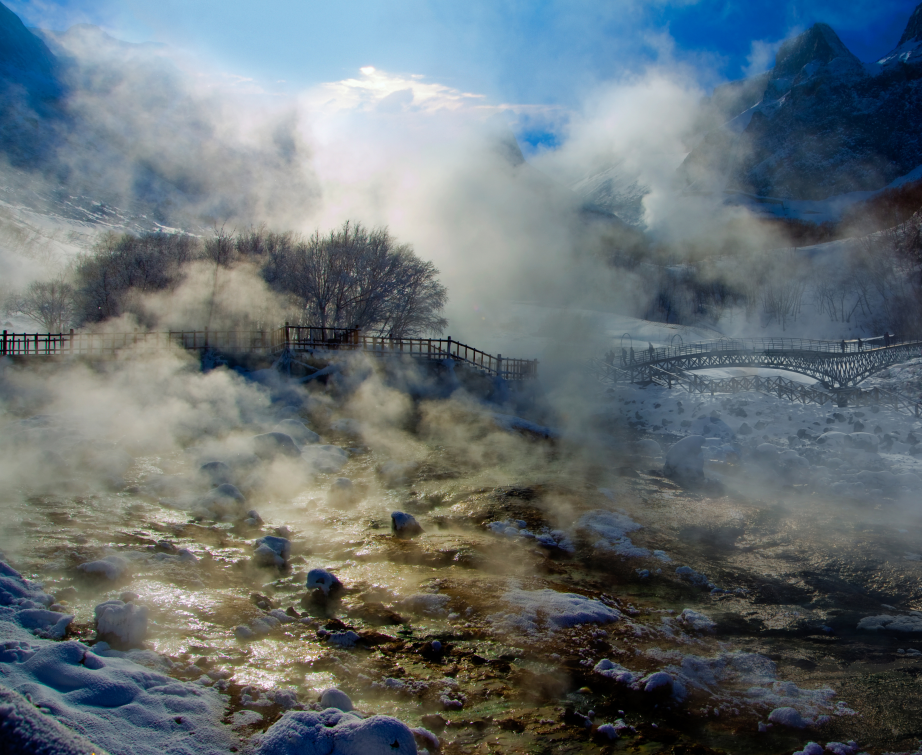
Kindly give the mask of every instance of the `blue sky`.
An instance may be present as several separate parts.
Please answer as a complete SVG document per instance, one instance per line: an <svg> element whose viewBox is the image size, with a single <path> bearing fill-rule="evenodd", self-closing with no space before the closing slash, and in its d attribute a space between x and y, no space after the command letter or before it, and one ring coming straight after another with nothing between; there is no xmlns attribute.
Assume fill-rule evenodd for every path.
<svg viewBox="0 0 922 755"><path fill-rule="evenodd" d="M665 54L705 72L705 85L742 76L769 61L778 41L820 20L831 24L853 52L866 61L878 57L894 46L915 4L914 0L641 0L347 0L336 2L307 0L5 0L30 26L63 29L74 23L94 23L129 41L159 41L199 53L229 72L294 89L351 76L361 66L371 65L384 70L419 75L465 91L477 92L499 102L572 105L587 90L601 82L622 76Z"/></svg>

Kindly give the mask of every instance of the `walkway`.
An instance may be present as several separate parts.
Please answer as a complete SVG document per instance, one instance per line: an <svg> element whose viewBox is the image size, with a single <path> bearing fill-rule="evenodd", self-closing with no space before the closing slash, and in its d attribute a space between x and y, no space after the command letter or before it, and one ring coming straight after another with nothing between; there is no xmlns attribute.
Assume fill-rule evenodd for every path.
<svg viewBox="0 0 922 755"><path fill-rule="evenodd" d="M516 359L490 354L452 339L371 337L355 329L286 325L271 331L190 331L111 333L70 332L66 333L10 333L4 329L0 343L0 356L19 357L65 357L110 358L127 350L137 353L148 353L178 348L193 351L214 351L237 354L263 354L270 356L304 353L310 354L337 351L360 351L379 358L400 357L425 361L451 361L468 366L487 375L514 381L537 378L537 360Z"/></svg>

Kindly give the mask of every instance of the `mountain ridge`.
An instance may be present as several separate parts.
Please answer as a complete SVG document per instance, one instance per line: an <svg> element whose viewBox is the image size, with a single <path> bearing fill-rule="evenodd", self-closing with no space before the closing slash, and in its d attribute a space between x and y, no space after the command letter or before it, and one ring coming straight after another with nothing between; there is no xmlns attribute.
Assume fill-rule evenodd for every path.
<svg viewBox="0 0 922 755"><path fill-rule="evenodd" d="M892 52L875 64L865 65L847 49L829 25L818 24L782 45L758 102L748 105L763 81L760 77L731 83L716 90L699 115L699 142L691 150L677 173L686 190L694 192L736 192L792 199L819 200L847 192L877 190L922 164L922 80L922 67L907 45L922 32L922 3L909 18L895 57Z"/></svg>

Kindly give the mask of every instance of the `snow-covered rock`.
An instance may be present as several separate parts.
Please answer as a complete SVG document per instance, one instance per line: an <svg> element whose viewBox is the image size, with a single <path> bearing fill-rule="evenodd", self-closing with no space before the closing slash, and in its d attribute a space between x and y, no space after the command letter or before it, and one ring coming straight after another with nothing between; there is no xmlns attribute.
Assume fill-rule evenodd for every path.
<svg viewBox="0 0 922 755"><path fill-rule="evenodd" d="M911 634L922 633L922 612L912 612L908 615L899 616L887 615L881 615L865 617L860 620L857 626L858 630L893 632L903 634Z"/></svg>
<svg viewBox="0 0 922 755"><path fill-rule="evenodd" d="M328 595L342 589L342 584L338 578L330 572L321 568L314 568L309 571L307 576L306 585L307 589L318 589L322 591L324 595Z"/></svg>
<svg viewBox="0 0 922 755"><path fill-rule="evenodd" d="M281 420L275 427L275 431L289 436L297 443L303 445L320 443L321 437L315 432L307 427L304 423L296 419L291 418Z"/></svg>
<svg viewBox="0 0 922 755"><path fill-rule="evenodd" d="M801 729L806 727L811 723L804 719L799 711L792 707L786 706L784 707L776 708L772 710L768 717L769 722L791 728Z"/></svg>
<svg viewBox="0 0 922 755"><path fill-rule="evenodd" d="M634 545L632 541L627 537L627 533L641 529L641 525L633 521L625 514L600 510L595 510L584 515L577 521L576 530L589 541L596 550L607 552L612 552L625 558L636 558L649 556L651 551Z"/></svg>
<svg viewBox="0 0 922 755"><path fill-rule="evenodd" d="M689 435L675 443L667 452L664 467L664 474L680 481L697 482L704 480L704 460L702 452L702 446L705 441L704 435Z"/></svg>
<svg viewBox="0 0 922 755"><path fill-rule="evenodd" d="M550 632L584 624L605 624L618 621L623 617L619 611L595 599L571 593L562 593L551 589L529 590L514 589L507 592L500 598L505 609L488 617L490 622L505 630L521 633L534 634L543 629Z"/></svg>
<svg viewBox="0 0 922 755"><path fill-rule="evenodd" d="M423 533L423 529L412 515L404 512L395 511L391 513L391 528L394 535L400 538L411 538Z"/></svg>
<svg viewBox="0 0 922 755"><path fill-rule="evenodd" d="M348 712L354 709L353 703L347 694L336 688L328 688L321 693L319 701L323 709L334 708L344 712Z"/></svg>
<svg viewBox="0 0 922 755"><path fill-rule="evenodd" d="M97 639L105 642L115 649L124 649L140 647L147 634L148 610L146 606L139 606L134 603L126 603L120 600L110 600L96 606L94 611L96 623Z"/></svg>
<svg viewBox="0 0 922 755"><path fill-rule="evenodd" d="M330 708L321 712L301 711L287 712L260 737L253 755L416 755L418 751L413 734L409 727L398 720L387 716L374 716L364 719L354 713Z"/></svg>
<svg viewBox="0 0 922 755"><path fill-rule="evenodd" d="M237 487L227 482L212 489L197 499L194 508L204 514L218 520L230 520L242 518L246 511L246 499Z"/></svg>
<svg viewBox="0 0 922 755"><path fill-rule="evenodd" d="M624 667L619 664L607 659L602 659L597 663L593 669L594 672L619 683L629 685L635 681L636 675Z"/></svg>
<svg viewBox="0 0 922 755"><path fill-rule="evenodd" d="M99 560L83 563L76 568L84 574L103 577L110 580L116 580L126 575L129 569L129 563L127 559L122 556L116 555L110 555Z"/></svg>
<svg viewBox="0 0 922 755"><path fill-rule="evenodd" d="M343 506L352 504L356 502L358 498L358 493L354 484L349 478L341 477L337 477L333 482L330 487L329 497L332 504L339 506Z"/></svg>
<svg viewBox="0 0 922 755"><path fill-rule="evenodd" d="M263 460L272 460L281 456L297 458L301 455L301 451L290 435L280 432L270 432L254 436L252 440L254 453Z"/></svg>
<svg viewBox="0 0 922 755"><path fill-rule="evenodd" d="M303 448L301 452L301 457L308 471L313 474L334 474L340 471L347 462L349 457L347 452L342 448L331 445L310 445Z"/></svg>
<svg viewBox="0 0 922 755"><path fill-rule="evenodd" d="M233 474L230 466L221 461L210 461L203 464L199 467L199 471L200 475L214 486L219 486L225 484L231 484L233 481Z"/></svg>
<svg viewBox="0 0 922 755"><path fill-rule="evenodd" d="M291 553L291 544L288 539L275 536L265 536L255 540L253 558L258 565L265 566L274 566L280 568L286 567Z"/></svg>
<svg viewBox="0 0 922 755"><path fill-rule="evenodd" d="M716 627L716 623L705 614L686 608L682 612L676 619L679 624L683 626L686 630L701 633L710 633L714 631Z"/></svg>

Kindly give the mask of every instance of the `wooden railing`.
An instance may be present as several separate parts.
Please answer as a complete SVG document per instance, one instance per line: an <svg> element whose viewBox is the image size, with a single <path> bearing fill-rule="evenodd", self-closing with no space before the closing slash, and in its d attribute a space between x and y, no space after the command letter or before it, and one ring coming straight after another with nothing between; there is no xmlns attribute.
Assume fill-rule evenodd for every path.
<svg viewBox="0 0 922 755"><path fill-rule="evenodd" d="M278 343L273 346L276 351L287 348L293 351L338 350L358 350L381 356L401 356L429 359L452 359L476 368L492 376L498 376L511 381L537 377L537 360L518 359L491 355L476 348L456 341L449 337L445 339L423 338L397 338L370 336L353 329L323 328L312 326L293 326L286 324L280 331Z"/></svg>
<svg viewBox="0 0 922 755"><path fill-rule="evenodd" d="M204 351L211 349L233 353L267 353L331 351L362 351L378 357L401 356L417 359L439 360L448 359L468 365L489 375L511 380L529 379L537 376L537 360L505 358L501 355L494 356L453 339L411 338L393 338L369 336L355 329L286 325L270 331L220 331L216 330L118 333L69 332L65 333L10 333L4 330L0 344L0 356L22 357L29 356L59 357L66 356L110 357L125 349L133 348L145 352L176 349Z"/></svg>

